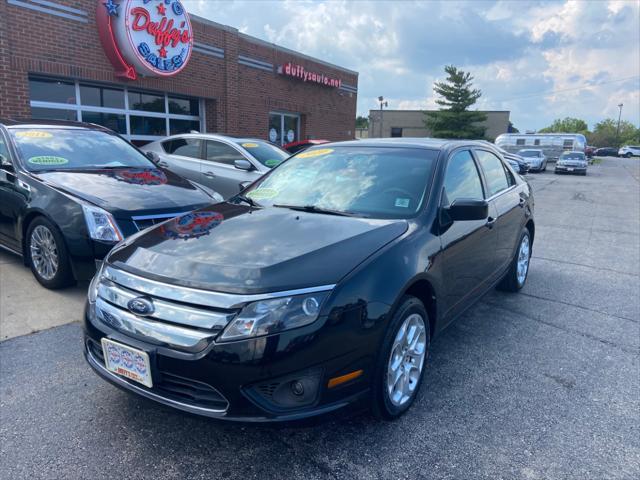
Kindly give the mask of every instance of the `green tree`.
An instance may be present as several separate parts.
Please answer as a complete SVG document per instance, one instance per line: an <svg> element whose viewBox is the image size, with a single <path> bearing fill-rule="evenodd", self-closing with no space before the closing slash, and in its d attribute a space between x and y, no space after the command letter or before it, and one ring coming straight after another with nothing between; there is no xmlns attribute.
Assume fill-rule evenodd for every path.
<svg viewBox="0 0 640 480"><path fill-rule="evenodd" d="M442 108L435 112L425 112L426 117L425 122L426 127L430 130L433 137L440 138L457 138L472 139L483 138L486 130L485 126L481 125L487 118L483 112L467 110L481 97L481 91L472 87L473 78L470 73L459 70L453 65L445 66L445 71L448 76L444 82L435 82L434 90L441 98L435 101Z"/></svg>
<svg viewBox="0 0 640 480"><path fill-rule="evenodd" d="M539 130L539 133L577 133L588 134L588 127L587 123L583 120L576 118L568 117L563 118L565 119L557 119L548 127Z"/></svg>
<svg viewBox="0 0 640 480"><path fill-rule="evenodd" d="M519 129L516 128L510 120L509 122L508 129L508 133L519 133Z"/></svg>
<svg viewBox="0 0 640 480"><path fill-rule="evenodd" d="M587 136L589 144L599 147L619 147L626 144L636 144L640 143L640 128L636 128L631 122L625 121L620 121L620 126L619 135L617 135L617 119L608 118L595 124L593 131Z"/></svg>
<svg viewBox="0 0 640 480"><path fill-rule="evenodd" d="M356 128L359 129L367 129L369 124L369 121L367 117L361 116L357 116L356 121Z"/></svg>

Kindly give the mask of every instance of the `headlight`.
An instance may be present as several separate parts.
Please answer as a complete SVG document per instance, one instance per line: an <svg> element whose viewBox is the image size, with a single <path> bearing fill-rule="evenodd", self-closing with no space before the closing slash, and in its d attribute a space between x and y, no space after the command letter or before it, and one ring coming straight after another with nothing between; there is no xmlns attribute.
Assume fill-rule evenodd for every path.
<svg viewBox="0 0 640 480"><path fill-rule="evenodd" d="M104 267L104 260L100 266L90 283L88 291L88 298L89 302L94 303L96 302L98 292L98 288Z"/></svg>
<svg viewBox="0 0 640 480"><path fill-rule="evenodd" d="M330 292L326 291L311 294L270 299L254 302L245 306L234 320L226 327L219 340L226 341L262 336L296 328L311 324L317 319L323 302L328 296Z"/></svg>
<svg viewBox="0 0 640 480"><path fill-rule="evenodd" d="M83 204L82 206L89 233L92 239L110 242L122 241L123 237L112 215L108 212L98 207Z"/></svg>

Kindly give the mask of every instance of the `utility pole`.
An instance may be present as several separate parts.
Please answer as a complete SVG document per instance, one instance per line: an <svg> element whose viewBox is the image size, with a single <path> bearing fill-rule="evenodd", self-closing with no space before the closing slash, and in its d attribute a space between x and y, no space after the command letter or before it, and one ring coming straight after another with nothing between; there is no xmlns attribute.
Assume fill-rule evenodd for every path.
<svg viewBox="0 0 640 480"><path fill-rule="evenodd" d="M621 104L618 104L619 110L619 116L617 124L616 137L616 143L620 142L619 141L619 134L621 118L621 114L623 105L623 103L619 103Z"/></svg>
<svg viewBox="0 0 640 480"><path fill-rule="evenodd" d="M384 137L383 136L383 107L387 107L388 106L388 102L384 100L384 96L380 96L378 97L378 101L380 104L380 138Z"/></svg>

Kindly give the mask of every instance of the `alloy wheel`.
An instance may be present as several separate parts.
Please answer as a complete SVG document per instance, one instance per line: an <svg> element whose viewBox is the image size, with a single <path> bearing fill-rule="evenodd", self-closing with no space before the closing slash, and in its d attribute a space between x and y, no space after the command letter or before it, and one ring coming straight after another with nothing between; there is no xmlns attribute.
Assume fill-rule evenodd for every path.
<svg viewBox="0 0 640 480"><path fill-rule="evenodd" d="M519 285L523 285L525 281L527 275L530 257L530 244L528 235L524 235L521 242L519 249L517 261L517 280Z"/></svg>
<svg viewBox="0 0 640 480"><path fill-rule="evenodd" d="M386 391L392 404L399 407L407 403L415 394L425 361L427 336L424 318L416 312L406 318L396 334L389 358L386 382Z"/></svg>
<svg viewBox="0 0 640 480"><path fill-rule="evenodd" d="M30 252L33 265L37 273L45 280L50 280L54 278L58 270L59 264L59 258L57 246L55 239L51 231L45 225L37 225L31 233L30 242Z"/></svg>

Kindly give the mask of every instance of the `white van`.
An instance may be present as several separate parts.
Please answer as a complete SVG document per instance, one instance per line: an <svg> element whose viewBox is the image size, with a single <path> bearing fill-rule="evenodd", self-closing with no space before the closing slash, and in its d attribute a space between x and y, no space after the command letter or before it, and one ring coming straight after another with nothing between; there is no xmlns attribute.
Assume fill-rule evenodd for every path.
<svg viewBox="0 0 640 480"><path fill-rule="evenodd" d="M577 151L584 152L587 143L584 135L580 134L550 133L523 134L519 133L506 133L498 136L494 142L497 146L511 153L516 153L520 150L528 148L538 149L542 150L546 158L550 160L557 160L564 151Z"/></svg>

